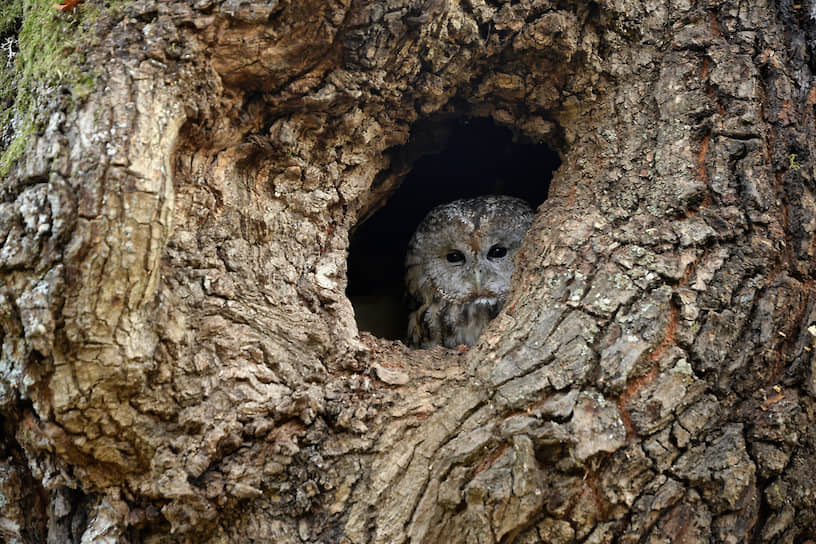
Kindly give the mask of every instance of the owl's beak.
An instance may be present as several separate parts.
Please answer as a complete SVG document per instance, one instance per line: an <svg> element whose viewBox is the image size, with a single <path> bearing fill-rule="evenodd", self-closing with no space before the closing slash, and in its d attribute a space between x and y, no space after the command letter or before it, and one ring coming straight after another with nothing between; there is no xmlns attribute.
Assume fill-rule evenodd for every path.
<svg viewBox="0 0 816 544"><path fill-rule="evenodd" d="M477 267L474 272L475 278L476 292L481 291L480 271Z"/></svg>

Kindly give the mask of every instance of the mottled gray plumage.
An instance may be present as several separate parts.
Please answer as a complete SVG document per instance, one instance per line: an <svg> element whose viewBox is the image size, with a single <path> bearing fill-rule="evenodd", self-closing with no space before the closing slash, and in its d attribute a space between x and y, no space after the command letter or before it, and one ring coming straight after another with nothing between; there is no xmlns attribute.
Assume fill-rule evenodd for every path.
<svg viewBox="0 0 816 544"><path fill-rule="evenodd" d="M438 344L453 347L461 344L474 345L488 322L498 314L505 302L513 269L513 258L533 218L533 211L527 203L518 198L492 195L455 201L435 208L420 223L409 244L406 259L406 284L411 306L407 338L409 345L426 348Z"/></svg>

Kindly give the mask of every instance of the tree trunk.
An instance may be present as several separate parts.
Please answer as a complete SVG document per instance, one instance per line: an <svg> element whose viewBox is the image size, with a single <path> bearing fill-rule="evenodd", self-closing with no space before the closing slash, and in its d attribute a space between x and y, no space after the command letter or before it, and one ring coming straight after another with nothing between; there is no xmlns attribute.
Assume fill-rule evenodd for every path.
<svg viewBox="0 0 816 544"><path fill-rule="evenodd" d="M66 13L43 1L17 0L0 9L0 119L4 119L0 226L0 542L118 542L571 543L809 542L816 537L816 341L814 135L816 8L809 2L461 0L85 1ZM511 299L475 347L417 350L358 331L346 288L346 252L351 230L392 195L418 156L401 153L416 121L487 116L522 138L551 145L563 160L517 259Z"/></svg>

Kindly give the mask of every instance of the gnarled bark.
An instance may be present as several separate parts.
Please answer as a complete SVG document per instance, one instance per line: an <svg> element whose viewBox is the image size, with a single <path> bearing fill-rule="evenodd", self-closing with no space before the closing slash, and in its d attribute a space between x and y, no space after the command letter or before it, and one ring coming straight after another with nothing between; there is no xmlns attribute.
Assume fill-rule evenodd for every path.
<svg viewBox="0 0 816 544"><path fill-rule="evenodd" d="M3 432L0 453L0 534L7 542L170 542L803 542L816 533L816 367L812 355L814 232L812 26L808 5L726 2L377 1L223 2L134 1L99 19L99 40L84 45L85 63L97 71L94 89L83 102L51 102L50 119L3 181L0 206L0 403ZM510 301L476 346L466 351L415 350L359 332L345 291L348 232L398 186L406 171L396 158L415 121L450 116L486 117L559 150L563 161L520 253ZM81 20L87 2L70 15Z"/></svg>

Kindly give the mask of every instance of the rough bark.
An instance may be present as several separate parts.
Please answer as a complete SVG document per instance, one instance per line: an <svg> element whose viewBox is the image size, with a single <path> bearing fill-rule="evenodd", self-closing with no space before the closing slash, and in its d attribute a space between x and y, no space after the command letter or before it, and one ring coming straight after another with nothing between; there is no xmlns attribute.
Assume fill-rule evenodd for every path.
<svg viewBox="0 0 816 544"><path fill-rule="evenodd" d="M49 120L33 137L0 186L0 424L0 539L6 542L599 542L805 542L816 533L816 365L814 361L816 205L813 165L813 49L815 8L808 3L647 1L321 0L247 1L132 1L98 18L93 39L67 54L95 73L95 85L82 101L49 100L43 87L38 103ZM414 121L446 115L485 116L558 149L563 161L519 256L511 301L474 347L466 351L414 350L358 332L344 289L348 231L397 187L407 168L395 147L407 143ZM64 17L82 19L89 0Z"/></svg>

